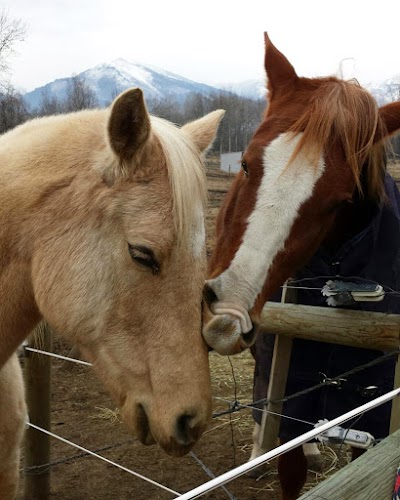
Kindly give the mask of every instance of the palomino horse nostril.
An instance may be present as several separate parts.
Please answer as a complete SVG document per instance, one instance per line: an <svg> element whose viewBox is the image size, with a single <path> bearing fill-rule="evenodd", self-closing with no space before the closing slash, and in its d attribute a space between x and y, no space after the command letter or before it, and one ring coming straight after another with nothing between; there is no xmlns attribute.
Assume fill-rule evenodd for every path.
<svg viewBox="0 0 400 500"><path fill-rule="evenodd" d="M141 404L138 404L137 411L137 420L138 438L141 443L147 445L151 445L155 443L154 439L151 433L149 421L147 414L144 408Z"/></svg>
<svg viewBox="0 0 400 500"><path fill-rule="evenodd" d="M176 441L181 445L185 446L189 445L193 443L197 440L199 433L197 429L193 424L194 416L190 414L184 414L177 418L175 430L176 432Z"/></svg>

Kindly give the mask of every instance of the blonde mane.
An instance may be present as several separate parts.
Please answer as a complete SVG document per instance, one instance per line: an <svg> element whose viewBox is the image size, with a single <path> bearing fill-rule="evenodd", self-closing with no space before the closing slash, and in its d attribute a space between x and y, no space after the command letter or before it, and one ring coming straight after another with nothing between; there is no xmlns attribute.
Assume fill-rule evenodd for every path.
<svg viewBox="0 0 400 500"><path fill-rule="evenodd" d="M379 115L377 103L370 93L361 87L355 80L345 81L332 77L317 79L319 86L313 86L311 103L290 129L294 134L304 132L291 161L302 150L309 154L315 163L323 152L336 142L340 142L344 150L346 160L353 174L359 192L372 198L378 200L382 199L384 191L383 180L383 174L385 167L385 145L378 140L385 135L385 127ZM361 172L363 165L366 165L368 193L362 193Z"/></svg>
<svg viewBox="0 0 400 500"><path fill-rule="evenodd" d="M202 218L207 198L206 182L204 165L199 158L199 153L193 143L184 134L180 133L178 127L163 119L151 116L152 129L162 146L167 162L169 177L172 193L174 219L179 242L188 245L192 228L197 226Z"/></svg>
<svg viewBox="0 0 400 500"><path fill-rule="evenodd" d="M181 133L178 127L163 119L151 116L152 131L161 144L167 165L173 206L173 216L177 235L178 243L190 244L189 240L193 227L197 227L202 217L207 197L205 171L199 152L188 134ZM108 148L102 149L100 154L96 156L92 153L104 140L104 129L108 116L107 110L86 110L72 114L41 118L27 123L0 138L0 142L5 145L13 145L17 148L22 138L28 140L41 136L49 137L49 140L63 142L66 131L77 139L70 141L74 144L80 144L79 136L86 135L85 143L91 142L93 149L79 151L79 161L82 165L92 163L93 167L104 175L104 166L114 162L114 169L120 169L123 164L117 160ZM42 157L50 154L39 139L34 147ZM53 175L58 177L60 172L58 167L51 173L48 167L45 172L46 179ZM13 175L12 161L8 168L10 175ZM105 162L104 154L108 155ZM95 121L99 126L94 127ZM72 156L70 150L67 155ZM51 161L45 163L51 165Z"/></svg>

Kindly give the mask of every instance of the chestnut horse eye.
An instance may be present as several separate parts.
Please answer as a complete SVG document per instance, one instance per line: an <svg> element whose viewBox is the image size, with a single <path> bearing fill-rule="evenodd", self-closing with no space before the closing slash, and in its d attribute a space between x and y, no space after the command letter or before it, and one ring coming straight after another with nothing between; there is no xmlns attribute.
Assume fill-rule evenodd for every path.
<svg viewBox="0 0 400 500"><path fill-rule="evenodd" d="M244 173L248 178L249 174L249 173L247 164L245 160L242 160L241 165L241 167Z"/></svg>
<svg viewBox="0 0 400 500"><path fill-rule="evenodd" d="M160 270L160 266L154 255L153 251L146 247L139 245L132 245L128 242L128 249L131 257L133 261L134 261L141 266L150 269L154 275L158 274Z"/></svg>

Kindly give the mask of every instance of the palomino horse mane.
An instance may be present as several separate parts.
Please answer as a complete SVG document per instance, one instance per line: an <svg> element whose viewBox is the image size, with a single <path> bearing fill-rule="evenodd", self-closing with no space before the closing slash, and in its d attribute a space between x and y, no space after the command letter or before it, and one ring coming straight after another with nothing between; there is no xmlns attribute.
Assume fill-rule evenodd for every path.
<svg viewBox="0 0 400 500"><path fill-rule="evenodd" d="M207 192L204 165L200 160L198 151L188 137L182 134L176 134L177 127L165 120L157 117L151 117L151 122L154 132L162 146L164 155L167 159L167 166L173 198L173 204L174 218L177 231L178 243L188 244L190 239L190 229L198 224L199 218L203 217L203 212L207 198ZM215 113L215 119L218 119L218 113ZM187 151L184 156L181 151Z"/></svg>

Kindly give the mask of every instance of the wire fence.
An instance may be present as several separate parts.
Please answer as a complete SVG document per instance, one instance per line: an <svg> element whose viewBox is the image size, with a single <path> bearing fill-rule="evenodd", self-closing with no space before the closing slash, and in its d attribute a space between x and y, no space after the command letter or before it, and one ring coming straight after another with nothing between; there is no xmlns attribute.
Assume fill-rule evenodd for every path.
<svg viewBox="0 0 400 500"><path fill-rule="evenodd" d="M92 451L32 423L27 423L30 427L81 451L80 453L44 464L24 468L26 475L39 474L53 466L65 463L88 456L93 456L161 489L183 500L197 498L220 486L231 500L237 499L223 486L228 482L280 455L306 442L333 427L392 399L400 394L400 389L393 390L317 428L315 423L307 421L265 409L268 403L282 403L336 383L345 378L386 361L391 358L400 354L400 348L381 356L367 363L357 366L350 370L311 386L306 389L287 395L280 399L271 401L266 398L248 402L239 402L237 395L237 383L232 363L229 359L232 372L234 395L234 401L223 398L214 398L217 400L226 402L229 406L227 410L216 412L211 416L215 419L244 410L253 410L269 413L284 418L298 421L311 426L311 430L295 439L286 443L255 459L231 470L216 478L212 471L191 451L190 455L211 479L206 483L186 493L182 494L130 469L104 457L98 453L132 442L132 440L127 440L97 449ZM322 291L322 287L309 287L303 284L311 280L322 279L354 279L371 283L371 280L366 280L354 276L344 277L337 275L335 276L318 276L293 280L283 286L284 290L290 288L309 290ZM82 360L27 346L23 346L26 353L34 353L81 365L91 367L91 363ZM400 292L384 286L386 293L400 298ZM233 429L231 423L232 441L233 439Z"/></svg>
<svg viewBox="0 0 400 500"><path fill-rule="evenodd" d="M80 450L82 453L44 464L25 469L26 474L39 474L50 467L87 456L93 456L110 464L177 497L184 499L196 498L220 486L231 500L237 498L229 492L224 485L228 482L280 455L306 442L336 425L392 399L400 394L400 388L386 394L329 422L325 425L315 428L316 423L306 421L282 414L270 411L265 408L259 408L269 403L266 398L254 402L242 403L237 399L237 384L232 364L230 361L234 389L234 401L218 397L214 399L228 403L230 409L212 414L214 419L244 410L254 410L270 413L280 417L299 421L310 425L314 429L285 444L285 447L278 447L264 455L230 471L217 478L204 463L192 452L190 453L193 459L198 463L212 480L187 493L181 494L147 477L102 456L99 452L120 446L133 440L129 440L100 448L94 451L89 450L60 436L29 422L27 425L54 438ZM400 349L392 352L387 353L372 361L358 366L351 370L301 391L285 397L278 401L286 401L331 384L335 381L361 371L377 364L382 363L391 357L400 355ZM86 366L92 366L88 362L31 347L25 346L26 351Z"/></svg>

